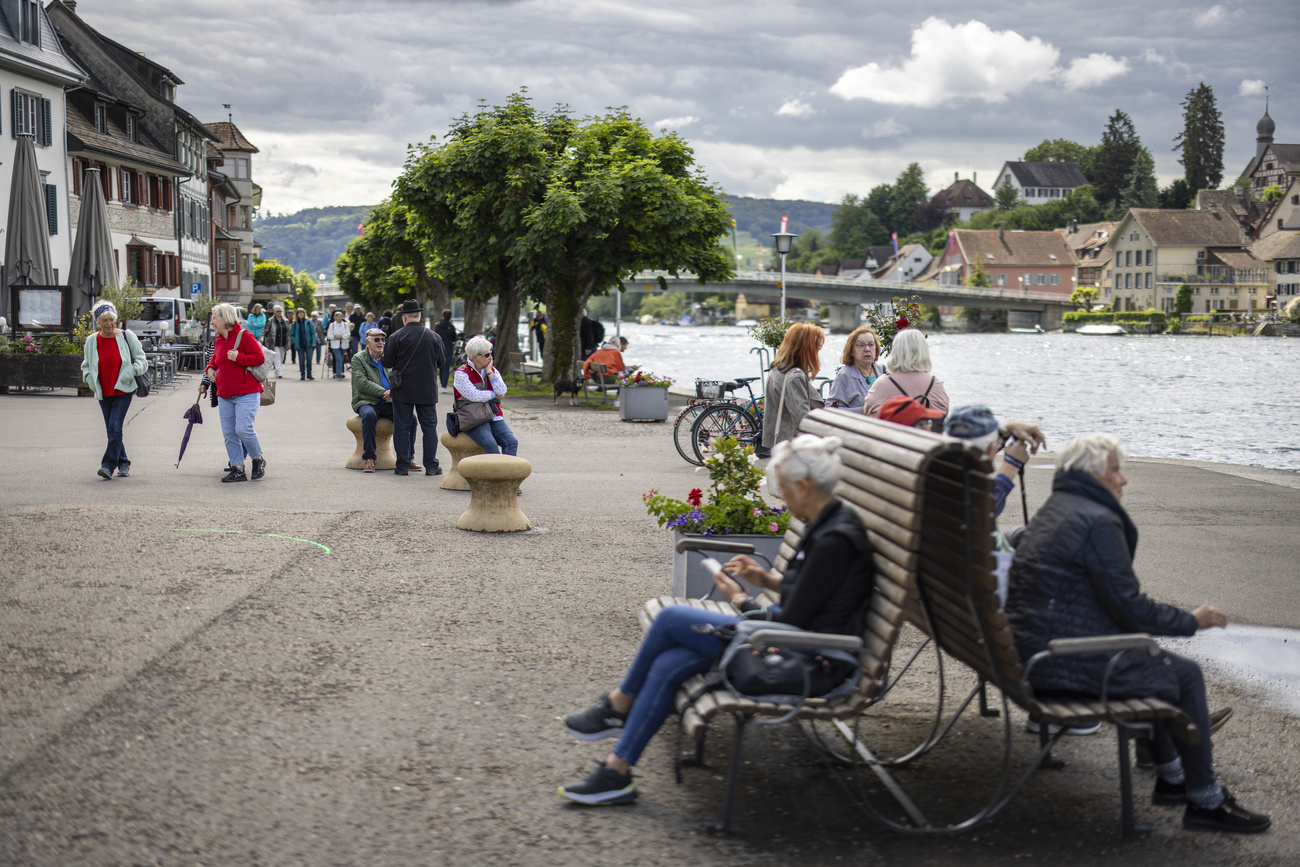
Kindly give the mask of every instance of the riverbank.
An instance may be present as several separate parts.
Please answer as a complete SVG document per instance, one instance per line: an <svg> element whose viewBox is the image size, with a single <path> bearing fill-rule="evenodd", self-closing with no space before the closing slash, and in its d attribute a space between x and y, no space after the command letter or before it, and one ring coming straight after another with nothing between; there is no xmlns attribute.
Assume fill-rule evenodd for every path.
<svg viewBox="0 0 1300 867"><path fill-rule="evenodd" d="M579 744L564 734L558 719L612 685L636 648L638 606L670 585L670 540L643 511L642 491L701 488L702 477L675 454L668 425L621 423L615 414L535 397L504 401L524 455L535 465L520 504L538 529L518 536L479 536L453 528L468 495L438 489L438 477L366 474L341 468L352 448L346 383L281 381L279 401L258 415L269 466L266 480L236 486L217 482L224 457L215 413L196 430L181 468L173 466L192 392L171 390L133 404L126 432L133 477L106 483L93 475L102 447L102 419L91 399L0 396L0 434L11 447L0 470L0 546L6 555L0 619L8 651L0 661L0 864L53 865L93 863L640 864L1003 864L1013 859L1060 864L1279 864L1298 848L1296 716L1272 704L1267 686L1212 678L1212 702L1236 706L1238 714L1214 743L1225 781L1245 804L1274 814L1274 829L1260 838L1234 839L1182 832L1176 812L1138 805L1155 832L1147 841L1120 841L1112 738L1071 739L1059 751L1070 767L1035 778L1001 818L971 835L943 840L907 840L877 830L852 809L793 730L759 730L752 737L735 838L715 840L700 832L721 801L721 769L689 771L675 786L670 759L679 745L668 728L651 745L637 773L642 801L630 809L584 811L560 805L553 787L586 774L603 745ZM1276 482L1198 466L1134 459L1125 501L1142 533L1137 570L1154 596L1182 605L1220 603L1237 622L1300 626L1294 586L1300 490ZM925 763L921 786L932 794L978 794L993 768L979 757L1002 736L1001 721L971 718L943 759ZM924 727L924 689L869 714L867 727L882 737L901 738ZM1036 458L1027 481L1031 512L1046 497L1051 472ZM718 726L708 752L720 768L729 754L729 728ZM1013 717L1019 761L1034 748ZM1021 511L1014 500L1002 523L1014 527Z"/></svg>

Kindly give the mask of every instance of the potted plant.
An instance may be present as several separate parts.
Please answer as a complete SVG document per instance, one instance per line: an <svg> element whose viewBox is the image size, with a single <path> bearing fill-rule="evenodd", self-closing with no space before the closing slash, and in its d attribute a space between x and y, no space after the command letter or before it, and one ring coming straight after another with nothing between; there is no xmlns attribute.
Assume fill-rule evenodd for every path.
<svg viewBox="0 0 1300 867"><path fill-rule="evenodd" d="M789 522L788 509L767 505L760 491L765 471L758 466L751 447L729 437L714 440L702 466L709 473L710 482L707 502L701 489L692 489L683 500L670 498L653 489L642 495L648 513L673 531L674 552L680 539L690 536L725 536L728 541L743 542L754 545L760 562L775 560ZM687 552L674 555L673 596L701 597L707 595L713 587L711 578L699 564L705 555L699 552Z"/></svg>
<svg viewBox="0 0 1300 867"><path fill-rule="evenodd" d="M10 338L0 338L0 393L7 393L11 388L30 387L77 388L79 394L91 394L81 377L82 348L86 337L91 331L88 314L78 322L72 335L54 332L39 337L30 333L14 335Z"/></svg>
<svg viewBox="0 0 1300 867"><path fill-rule="evenodd" d="M674 382L671 378L659 376L652 373L638 370L619 378L619 418L625 421L666 421L668 413L668 387Z"/></svg>

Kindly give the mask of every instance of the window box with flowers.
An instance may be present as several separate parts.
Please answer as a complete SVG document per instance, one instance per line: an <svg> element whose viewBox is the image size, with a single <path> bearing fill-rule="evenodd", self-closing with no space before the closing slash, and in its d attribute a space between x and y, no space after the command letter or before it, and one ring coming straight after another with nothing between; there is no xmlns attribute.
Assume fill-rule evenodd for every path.
<svg viewBox="0 0 1300 867"><path fill-rule="evenodd" d="M672 379L641 371L635 371L619 378L619 418L624 421L666 421L668 414L668 387L673 383Z"/></svg>
<svg viewBox="0 0 1300 867"><path fill-rule="evenodd" d="M789 522L789 514L785 507L773 507L764 500L760 490L765 471L759 466L751 448L730 437L713 441L702 468L710 475L708 496L699 488L690 490L684 500L672 499L653 489L642 495L648 513L673 532L674 562L672 595L697 598L707 596L713 588L711 576L699 565L706 554L698 552L676 552L677 543L686 537L725 536L727 541L752 544L759 562L775 560Z"/></svg>
<svg viewBox="0 0 1300 867"><path fill-rule="evenodd" d="M82 347L66 334L52 333L41 337L35 337L30 334L0 338L0 393L9 393L10 389L46 387L77 389L79 395L93 394L85 385L81 375Z"/></svg>

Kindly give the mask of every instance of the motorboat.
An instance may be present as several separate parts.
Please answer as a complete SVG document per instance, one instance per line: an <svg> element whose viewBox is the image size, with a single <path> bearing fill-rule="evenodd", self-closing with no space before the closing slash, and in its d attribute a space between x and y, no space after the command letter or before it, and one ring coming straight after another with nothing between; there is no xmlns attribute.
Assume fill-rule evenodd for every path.
<svg viewBox="0 0 1300 867"><path fill-rule="evenodd" d="M1097 336L1124 336L1129 332L1118 324L1089 324L1079 327L1076 331L1077 334Z"/></svg>

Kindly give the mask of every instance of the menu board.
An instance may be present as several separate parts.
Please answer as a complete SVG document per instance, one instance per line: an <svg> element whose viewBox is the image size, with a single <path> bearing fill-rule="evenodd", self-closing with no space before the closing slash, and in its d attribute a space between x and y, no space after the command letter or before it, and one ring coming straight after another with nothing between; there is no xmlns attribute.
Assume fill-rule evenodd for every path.
<svg viewBox="0 0 1300 867"><path fill-rule="evenodd" d="M10 290L15 293L17 302L17 328L67 329L68 325L65 320L67 293L66 287L29 287L13 286Z"/></svg>

